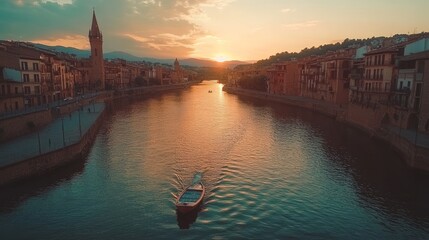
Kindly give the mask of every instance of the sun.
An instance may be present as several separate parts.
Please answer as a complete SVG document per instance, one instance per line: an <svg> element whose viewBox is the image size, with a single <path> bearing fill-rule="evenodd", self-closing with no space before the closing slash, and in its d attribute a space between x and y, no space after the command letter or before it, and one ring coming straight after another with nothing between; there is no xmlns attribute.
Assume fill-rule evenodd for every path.
<svg viewBox="0 0 429 240"><path fill-rule="evenodd" d="M213 59L216 61L222 63L220 62L224 62L228 60L228 57L227 57L223 55L216 55Z"/></svg>

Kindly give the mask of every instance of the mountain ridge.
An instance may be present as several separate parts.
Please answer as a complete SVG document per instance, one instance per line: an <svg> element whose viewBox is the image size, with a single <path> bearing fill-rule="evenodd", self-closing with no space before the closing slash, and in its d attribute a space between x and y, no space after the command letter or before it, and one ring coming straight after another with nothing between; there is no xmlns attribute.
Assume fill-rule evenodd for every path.
<svg viewBox="0 0 429 240"><path fill-rule="evenodd" d="M196 67L217 67L232 68L238 65L245 64L249 64L250 62L235 60L228 61L222 62L217 62L209 59L189 58L185 58L183 59L179 59L180 65L186 65ZM111 52L104 53L104 58L109 60L114 59L123 59L129 61L141 61L154 63L167 64L173 65L175 58L167 59L147 57L140 57L126 52L120 51L113 51ZM71 47L57 46L50 46L38 43L30 43L39 48L48 50L56 52L61 52L69 54L74 55L79 58L88 58L90 55L90 50L83 50Z"/></svg>

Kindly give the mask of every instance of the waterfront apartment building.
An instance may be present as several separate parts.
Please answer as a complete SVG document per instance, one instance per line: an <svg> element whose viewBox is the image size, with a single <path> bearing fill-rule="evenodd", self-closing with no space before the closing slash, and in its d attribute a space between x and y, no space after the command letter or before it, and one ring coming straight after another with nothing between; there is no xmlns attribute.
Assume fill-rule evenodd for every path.
<svg viewBox="0 0 429 240"><path fill-rule="evenodd" d="M8 112L16 111L24 108L24 101L22 89L22 75L19 64L19 60L18 56L6 52L0 49L0 114Z"/></svg>
<svg viewBox="0 0 429 240"><path fill-rule="evenodd" d="M301 96L319 100L326 101L339 105L344 105L348 103L349 89L349 77L352 67L352 57L355 53L355 49L352 48L329 53L322 56L316 56L304 59L301 60L300 68Z"/></svg>
<svg viewBox="0 0 429 240"><path fill-rule="evenodd" d="M354 49L348 49L346 50L337 52L329 56L324 60L323 65L325 68L325 74L324 79L326 79L325 84L325 89L327 88L325 100L341 106L348 104L349 88L349 76L351 72L352 65L352 61L351 59L355 51Z"/></svg>
<svg viewBox="0 0 429 240"><path fill-rule="evenodd" d="M41 100L41 75L40 71L42 63L40 59L27 57L20 57L19 62L21 73L21 82L23 83L24 103L25 106L28 107L41 105L42 101Z"/></svg>
<svg viewBox="0 0 429 240"><path fill-rule="evenodd" d="M300 89L300 95L306 97L314 99L324 100L326 96L322 92L327 90L325 79L325 71L324 66L322 67L322 56L312 56L314 57L305 58L300 60L300 64L299 68L300 72L299 81L301 86Z"/></svg>
<svg viewBox="0 0 429 240"><path fill-rule="evenodd" d="M294 60L273 64L271 69L268 70L269 79L268 84L268 92L272 94L281 94L293 96L298 96L300 91L299 80L299 70L298 61Z"/></svg>
<svg viewBox="0 0 429 240"><path fill-rule="evenodd" d="M393 115L393 121L399 122L399 126L409 129L417 129L422 132L429 132L429 47L429 38L424 38L408 44L404 47L404 56L398 57L398 77L393 92L392 100L393 108L391 111L391 115Z"/></svg>

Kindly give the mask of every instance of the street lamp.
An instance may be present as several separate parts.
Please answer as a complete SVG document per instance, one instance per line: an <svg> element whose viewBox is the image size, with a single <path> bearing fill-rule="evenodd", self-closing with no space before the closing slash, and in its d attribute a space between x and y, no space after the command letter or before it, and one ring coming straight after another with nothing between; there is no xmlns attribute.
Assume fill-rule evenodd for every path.
<svg viewBox="0 0 429 240"><path fill-rule="evenodd" d="M39 155L41 155L41 146L40 137L40 133L39 128L37 128L37 132L38 142Z"/></svg>
<svg viewBox="0 0 429 240"><path fill-rule="evenodd" d="M81 109L79 107L78 112L79 121L79 125L80 139L82 137L81 122L81 114L80 113Z"/></svg>
<svg viewBox="0 0 429 240"><path fill-rule="evenodd" d="M61 117L62 127L62 132L63 144L64 148L66 145L65 141L64 126L64 121L63 117Z"/></svg>

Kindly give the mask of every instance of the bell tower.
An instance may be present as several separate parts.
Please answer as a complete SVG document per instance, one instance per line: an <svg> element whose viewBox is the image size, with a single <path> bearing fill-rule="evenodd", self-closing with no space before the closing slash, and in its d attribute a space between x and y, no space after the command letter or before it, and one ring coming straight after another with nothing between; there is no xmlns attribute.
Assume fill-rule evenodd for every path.
<svg viewBox="0 0 429 240"><path fill-rule="evenodd" d="M91 65L90 81L93 83L97 90L104 90L105 88L104 62L102 44L103 46L103 38L96 19L95 10L93 10L93 15L91 28L88 35L91 48L91 56L90 58L92 67Z"/></svg>

